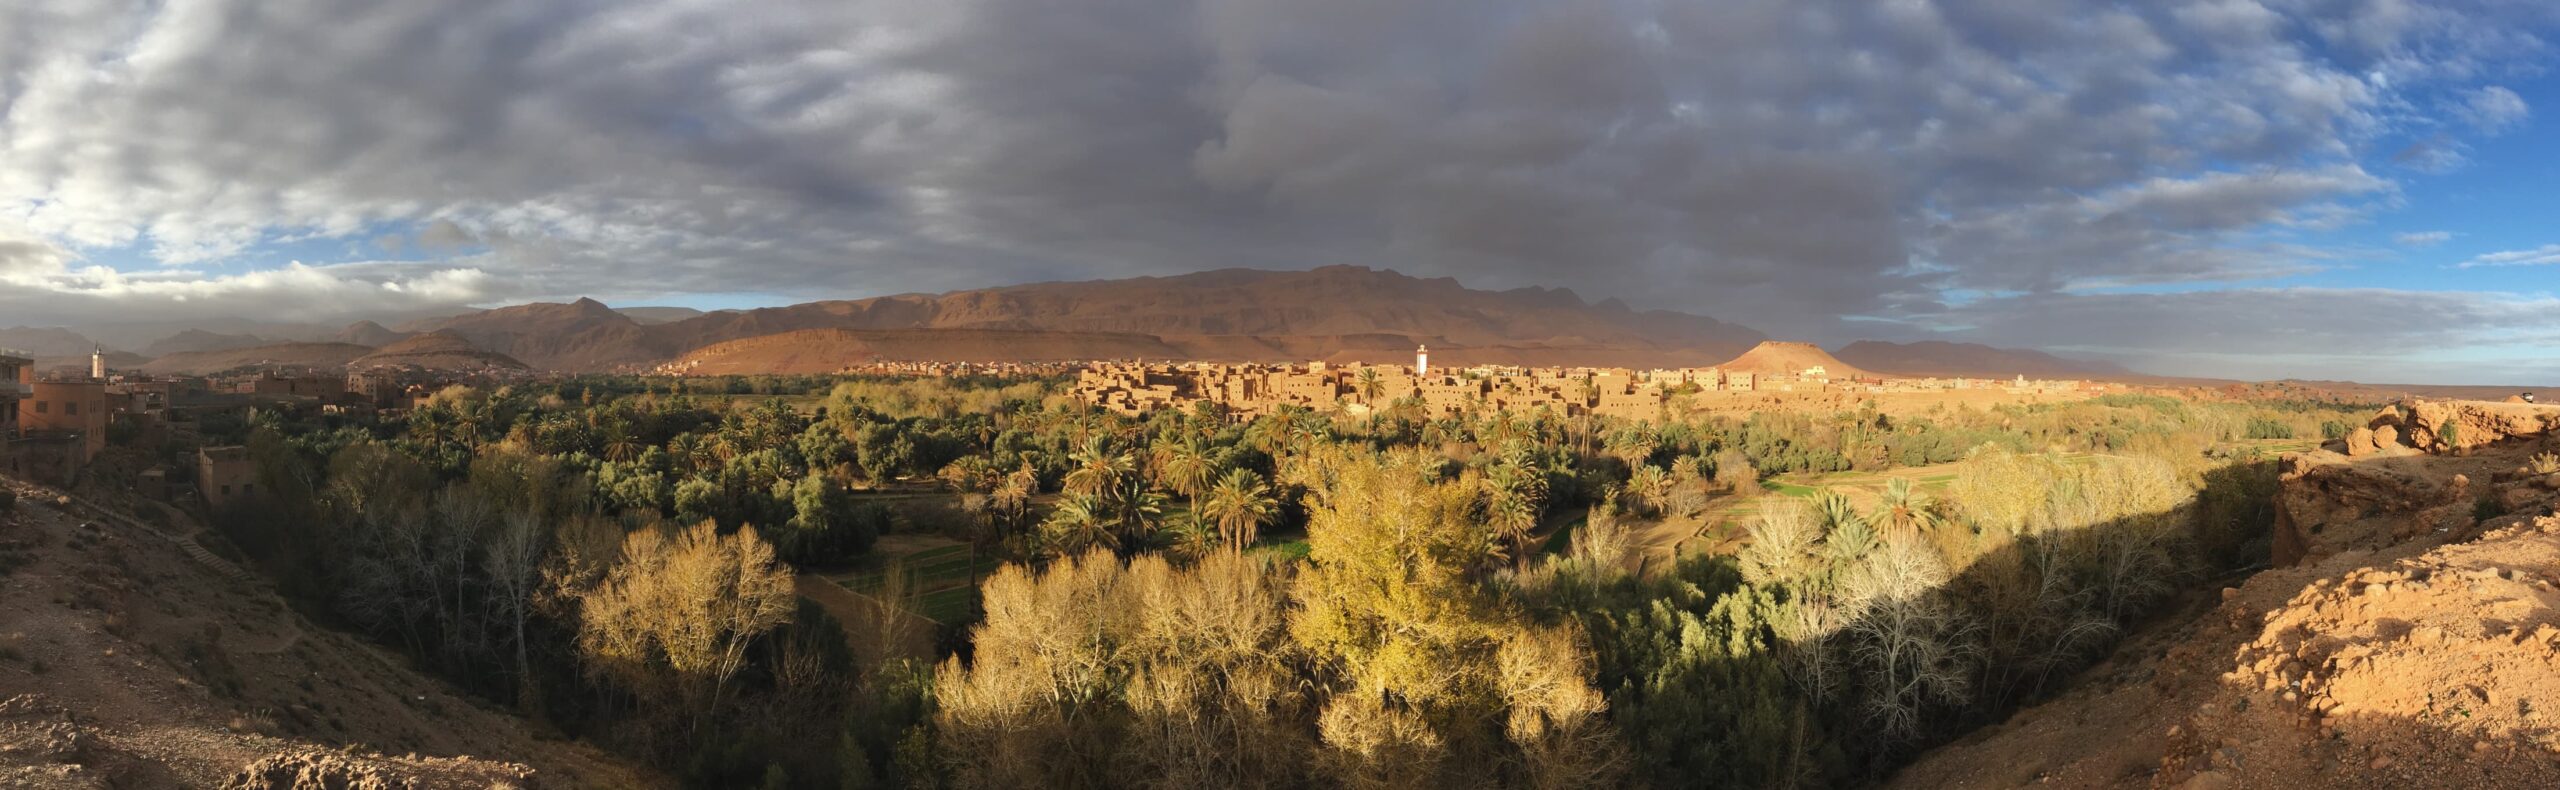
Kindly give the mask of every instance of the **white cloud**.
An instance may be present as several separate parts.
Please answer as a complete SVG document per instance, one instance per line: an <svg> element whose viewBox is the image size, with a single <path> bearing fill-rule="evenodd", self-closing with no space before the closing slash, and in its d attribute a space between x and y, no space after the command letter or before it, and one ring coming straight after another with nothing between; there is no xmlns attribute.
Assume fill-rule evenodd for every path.
<svg viewBox="0 0 2560 790"><path fill-rule="evenodd" d="M2480 255L2460 263L2455 266L2464 269L2492 267L2540 266L2560 264L2560 244L2550 244L2531 249L2494 252Z"/></svg>
<svg viewBox="0 0 2560 790"><path fill-rule="evenodd" d="M2456 112L2466 121L2485 133L2494 134L2508 131L2523 124L2530 116L2530 108L2523 98L2507 87L2485 86L2466 92Z"/></svg>
<svg viewBox="0 0 2560 790"><path fill-rule="evenodd" d="M2435 230L2433 231L2417 231L2397 233L2393 237L2395 242L2404 246L2430 246L2443 243L2450 240L2455 235L2447 231Z"/></svg>

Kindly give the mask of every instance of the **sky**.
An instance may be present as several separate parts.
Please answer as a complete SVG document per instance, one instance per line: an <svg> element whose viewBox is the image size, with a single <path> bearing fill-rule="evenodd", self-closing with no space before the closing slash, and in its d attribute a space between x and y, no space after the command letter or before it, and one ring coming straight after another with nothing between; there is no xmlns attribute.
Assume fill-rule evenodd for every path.
<svg viewBox="0 0 2560 790"><path fill-rule="evenodd" d="M1485 287L1569 286L1585 297L1709 315L1793 340L1957 340L2102 358L2165 374L2441 383L2560 383L2560 182L2560 4L2541 0L1681 0L414 0L14 0L0 5L0 327L230 319L319 323L538 300L727 307L1227 268L1358 264Z"/></svg>

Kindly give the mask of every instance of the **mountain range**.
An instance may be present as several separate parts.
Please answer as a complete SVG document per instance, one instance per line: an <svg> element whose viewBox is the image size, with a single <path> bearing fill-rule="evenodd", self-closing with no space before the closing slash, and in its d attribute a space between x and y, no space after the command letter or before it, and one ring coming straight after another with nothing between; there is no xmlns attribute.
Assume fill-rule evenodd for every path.
<svg viewBox="0 0 2560 790"><path fill-rule="evenodd" d="M392 325L366 320L341 328L256 326L253 331L181 330L144 346L157 371L198 370L213 364L292 359L339 365L422 336L436 334L435 352L410 359L474 367L513 367L579 372L646 370L668 364L699 372L822 373L873 360L1030 361L1083 358L1170 358L1227 361L1305 360L1391 362L1408 360L1424 344L1443 365L1485 364L1692 367L1726 363L1768 338L1752 329L1689 313L1635 310L1615 300L1592 302L1562 288L1470 289L1450 278L1421 278L1365 267L1331 266L1305 271L1230 269L1163 277L1033 284L935 294L910 294L714 312L658 307L615 309L595 300L524 304L446 316L414 317ZM1948 343L1860 343L1840 348L1840 367L1907 375L2092 376L2130 371L2033 352ZM0 330L0 345L39 348L39 357L82 357L94 343L68 330Z"/></svg>

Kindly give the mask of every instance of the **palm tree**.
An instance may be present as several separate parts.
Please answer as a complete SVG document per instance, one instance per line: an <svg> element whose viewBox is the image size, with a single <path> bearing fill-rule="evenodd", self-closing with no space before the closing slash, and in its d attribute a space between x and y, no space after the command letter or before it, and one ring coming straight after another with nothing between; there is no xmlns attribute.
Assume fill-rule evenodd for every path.
<svg viewBox="0 0 2560 790"><path fill-rule="evenodd" d="M1191 558L1201 558L1220 548L1221 540L1215 528L1198 514L1194 513L1170 520L1163 530L1172 537L1171 550Z"/></svg>
<svg viewBox="0 0 2560 790"><path fill-rule="evenodd" d="M1257 473L1245 469L1232 469L1219 479L1209 494L1203 515L1213 520L1231 551L1241 551L1256 540L1259 528L1270 521L1277 513L1277 503L1269 488Z"/></svg>
<svg viewBox="0 0 2560 790"><path fill-rule="evenodd" d="M1510 544L1515 563L1525 570L1529 559L1529 541L1545 508L1548 491L1545 474L1525 452L1515 452L1487 469L1485 480L1488 499L1486 503L1489 519L1499 535Z"/></svg>
<svg viewBox="0 0 2560 790"><path fill-rule="evenodd" d="M1384 382L1376 367L1362 368L1355 386L1367 413L1367 431L1371 436L1375 435L1379 418L1379 398L1385 391Z"/></svg>
<svg viewBox="0 0 2560 790"><path fill-rule="evenodd" d="M454 425L457 436L466 446L476 449L482 442L484 430L488 421L487 415L467 404L457 404L456 415Z"/></svg>
<svg viewBox="0 0 2560 790"><path fill-rule="evenodd" d="M1154 467L1159 485L1188 499L1192 510L1196 512L1200 505L1200 495L1209 488L1216 473L1216 465L1195 442L1185 441L1160 446L1157 450Z"/></svg>
<svg viewBox="0 0 2560 790"><path fill-rule="evenodd" d="M1612 455L1618 458L1632 470L1645 465L1657 446L1657 442L1651 431L1643 424L1639 423L1625 426L1609 434L1604 443L1605 449Z"/></svg>
<svg viewBox="0 0 2560 790"><path fill-rule="evenodd" d="M1065 492L1078 495L1100 496L1119 488L1123 480L1135 472L1134 460L1129 455L1110 453L1101 436L1088 436L1083 446L1071 459L1075 467L1063 478L1062 487Z"/></svg>
<svg viewBox="0 0 2560 790"><path fill-rule="evenodd" d="M1356 388L1364 403L1375 404L1377 400L1385 391L1385 384L1376 367L1363 368L1357 380Z"/></svg>
<svg viewBox="0 0 2560 790"><path fill-rule="evenodd" d="M607 431L607 437L603 447L603 454L607 460L626 464L642 453L642 445L633 438L630 432L620 424L616 424Z"/></svg>
<svg viewBox="0 0 2560 790"><path fill-rule="evenodd" d="M1626 494L1635 501L1636 509L1647 514L1657 514L1663 506L1671 484L1671 479L1661 468L1647 464L1635 467L1626 486Z"/></svg>
<svg viewBox="0 0 2560 790"><path fill-rule="evenodd" d="M1813 502L1815 514L1825 533L1825 542L1837 561L1845 562L1857 559L1872 551L1877 546L1877 538L1867 518L1860 514L1844 494L1826 489L1815 496Z"/></svg>
<svg viewBox="0 0 2560 790"><path fill-rule="evenodd" d="M672 437L666 448L667 453L689 473L699 468L699 462L708 452L698 434L688 432Z"/></svg>
<svg viewBox="0 0 2560 790"><path fill-rule="evenodd" d="M1118 549L1119 542L1108 507L1098 496L1078 494L1062 499L1041 524L1043 547L1055 556L1070 556L1095 546Z"/></svg>
<svg viewBox="0 0 2560 790"><path fill-rule="evenodd" d="M1032 498L1037 492L1039 485L1037 474L1026 460L1016 471L1007 475L996 487L991 496L991 505L994 513L1001 518L1008 529L1016 525L1027 511Z"/></svg>
<svg viewBox="0 0 2560 790"><path fill-rule="evenodd" d="M1892 529L1907 534L1916 534L1925 530L1934 530L1942 523L1943 517L1934 499L1923 491L1916 489L1908 478L1897 477L1890 480L1883 495L1875 520Z"/></svg>

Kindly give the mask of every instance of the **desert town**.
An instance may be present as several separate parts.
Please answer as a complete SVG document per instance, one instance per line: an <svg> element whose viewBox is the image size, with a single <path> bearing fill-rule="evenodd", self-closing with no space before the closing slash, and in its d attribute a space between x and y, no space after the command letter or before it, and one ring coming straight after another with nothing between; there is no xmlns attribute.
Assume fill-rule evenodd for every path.
<svg viewBox="0 0 2560 790"><path fill-rule="evenodd" d="M446 386L491 380L488 372L461 373L412 368L245 370L209 376L158 376L110 370L104 350L92 354L88 371L42 371L34 355L0 348L0 472L33 479L72 481L121 433L153 439L173 433L195 441L208 423L243 424L259 410L368 419L396 418ZM211 507L251 492L253 472L246 451L238 446L202 446L195 456L141 471L136 475L143 492L161 498L181 495L189 482Z"/></svg>
<svg viewBox="0 0 2560 790"><path fill-rule="evenodd" d="M1770 342L1728 365L1705 368L1635 370L1622 368L1480 366L1459 369L1433 368L1427 345L1417 349L1414 365L1331 364L1324 362L1278 365L1195 362L1101 362L1082 368L1072 391L1077 399L1128 417L1210 403L1234 420L1249 420L1286 405L1327 411L1338 406L1355 417L1405 404L1418 406L1425 418L1485 411L1533 412L1543 408L1560 416L1647 420L1694 411L1750 410L1792 395L1884 395L1977 394L2010 401L2061 400L2123 390L2124 385L2078 380L1884 377L1844 368L1810 345ZM1754 359L1780 355L1766 352L1793 352L1794 360Z"/></svg>

